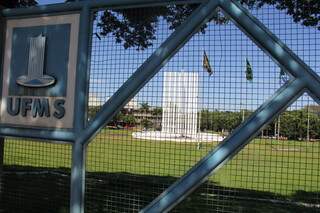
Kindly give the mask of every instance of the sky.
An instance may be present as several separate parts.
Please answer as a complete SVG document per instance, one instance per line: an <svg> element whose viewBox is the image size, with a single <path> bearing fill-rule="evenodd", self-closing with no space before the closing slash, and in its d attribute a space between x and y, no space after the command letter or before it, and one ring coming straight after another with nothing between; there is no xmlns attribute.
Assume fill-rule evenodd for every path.
<svg viewBox="0 0 320 213"><path fill-rule="evenodd" d="M254 110L273 94L284 82L279 79L280 68L263 52L257 47L232 23L220 26L210 23L205 34L196 34L164 67L139 93L134 99L140 103L147 102L151 105L161 106L162 100L163 73L171 71L197 72L199 76L199 97L202 108L208 108L214 110L235 110L244 109ZM156 34L156 39L152 47L144 51L137 51L133 48L125 50L121 44L117 44L113 36L109 35L100 39L93 36L92 46L91 79L90 93L97 100L106 101L120 86L172 32L164 20L160 20ZM267 26L277 36L284 42L314 70L320 75L320 63L318 59L320 55L320 32L312 28L304 27L298 24L293 23L291 18L284 13L268 7L253 12L255 16ZM202 67L203 51L208 55L211 66L215 73L209 76ZM245 79L246 62L247 58L253 69L254 78L252 82ZM296 105L301 106L314 103L304 96ZM40 0L38 4L58 3L63 1L49 0ZM94 27L95 33L100 31Z"/></svg>
<svg viewBox="0 0 320 213"><path fill-rule="evenodd" d="M199 88L200 107L215 110L238 110L243 108L253 110L257 108L273 94L284 82L279 80L280 68L233 24L219 26L210 23L205 34L196 34L164 67L139 93L135 99L140 103L147 102L151 105L161 106L162 98L163 72L174 71L198 72L200 77ZM102 98L111 96L119 87L143 62L171 32L167 30L167 26L164 21L160 21L156 36L158 39L154 42L154 46L149 50L139 52L132 49L125 50L121 45L117 44L112 36L107 37L100 40L93 36L93 50L91 74L92 85L97 83L109 85L104 87L91 87L91 92ZM319 73L319 64L320 36L319 32L315 29L303 27L297 24L292 24L291 18L282 13L276 12L270 8L257 11L256 15L281 39L308 64ZM202 67L203 50L208 55L214 74L210 77ZM254 80L250 82L245 79L246 59L248 59L253 69ZM315 104L304 97L295 106L302 107L307 104Z"/></svg>

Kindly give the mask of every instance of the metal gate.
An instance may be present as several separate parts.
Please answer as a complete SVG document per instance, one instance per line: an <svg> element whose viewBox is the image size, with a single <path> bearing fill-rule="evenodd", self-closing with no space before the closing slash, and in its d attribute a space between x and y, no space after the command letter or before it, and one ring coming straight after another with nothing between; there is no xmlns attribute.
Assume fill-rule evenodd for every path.
<svg viewBox="0 0 320 213"><path fill-rule="evenodd" d="M234 0L216 0L208 1L204 0L184 1L154 1L142 0L128 1L124 0L110 1L83 1L22 9L6 9L2 11L3 21L21 17L48 16L60 14L80 14L80 19L77 72L76 103L74 110L76 116L74 129L70 132L58 131L49 133L45 132L40 133L29 130L16 131L9 128L0 128L0 132L3 137L8 136L34 138L56 141L64 141L69 145L50 144L52 151L56 146L66 146L66 150L73 149L61 154L58 158L72 158L65 164L71 164L70 201L70 212L84 212L85 206L86 193L90 193L90 185L85 181L95 177L86 174L86 155L89 144L96 137L102 137L100 133L106 131L107 137L115 137L111 140L117 140L117 135L110 130L106 130L105 126L145 87L148 83L184 46L193 36L204 28L218 13L222 13L231 21L280 67L283 75L288 77L280 88L266 101L257 109L248 116L242 110L242 121L240 125L223 138L223 141L211 150L184 175L175 182L149 204L141 209L140 205L136 204L138 209L127 209L122 211L161 212L166 212L171 210L187 197L221 167L239 152L267 126L305 93L311 97L319 104L320 93L319 89L320 83L319 76L261 23L244 8L241 4ZM93 60L100 60L99 52L107 51L109 55L114 54L109 50L101 50L92 38L96 35L95 40L102 40L101 35L96 33L97 29L93 23L99 16L108 15L108 13L103 14L98 12L110 9L155 8L152 12L156 13L159 8L170 5L192 5L196 7L181 25L177 27L171 35L166 38L136 70L129 78L122 82L120 87L114 86L112 81L118 81L117 77L108 77L109 82L99 81L99 71L109 67L100 66ZM94 85L110 84L111 91L116 91L106 98L105 103L101 106L99 100L90 100L89 91L94 89ZM126 175L122 176L111 172L108 180L126 178ZM89 66L92 74L94 69L98 70L93 80L89 76ZM124 146L122 155L129 155L130 149ZM97 112L90 113L88 102L92 104ZM250 62L246 59L247 72L252 68ZM198 150L202 149L203 143L191 143L196 145ZM110 207L104 203L102 208L111 212ZM124 187L134 188L134 180L129 180L133 182ZM127 200L123 198L119 205L124 205ZM208 64L210 56L206 56L207 49L204 53ZM140 110L140 115L147 116L148 114ZM208 72L217 72L210 69L204 65ZM138 145L142 148L148 149L147 145ZM8 148L15 146L14 140ZM103 177L95 179L104 182ZM95 210L86 207L88 212ZM164 183L159 189L166 188ZM125 63L133 63L137 63L133 60ZM152 190L145 186L145 191ZM67 170L63 176L68 177ZM180 87L191 87L180 84ZM106 154L112 155L112 150ZM192 81L190 75L187 80ZM92 81L89 88L89 79ZM100 208L95 205L91 208ZM144 121L146 128L148 122ZM196 111L194 116L199 115ZM160 144L157 148L162 149ZM142 194L147 192L138 192Z"/></svg>

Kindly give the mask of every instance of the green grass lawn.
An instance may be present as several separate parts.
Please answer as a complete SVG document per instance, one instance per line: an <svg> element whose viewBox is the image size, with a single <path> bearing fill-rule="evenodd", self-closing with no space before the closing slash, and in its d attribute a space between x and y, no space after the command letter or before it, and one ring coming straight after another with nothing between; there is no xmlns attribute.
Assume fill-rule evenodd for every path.
<svg viewBox="0 0 320 213"><path fill-rule="evenodd" d="M290 195L299 190L311 192L320 191L319 178L320 165L319 148L319 143L315 142L285 141L278 141L266 139L257 139L252 142L213 176L209 179L222 186L236 188L249 189L261 191L266 191L283 195ZM203 144L200 151L195 143L168 142L137 140L131 137L132 131L126 130L103 130L88 147L87 167L87 171L92 172L105 172L109 173L118 172L123 172L142 175L147 175L180 177L198 161L217 145L215 142ZM71 162L71 146L64 144L54 144L22 141L10 139L5 144L5 165L16 165L38 167L58 168L63 167L70 168Z"/></svg>

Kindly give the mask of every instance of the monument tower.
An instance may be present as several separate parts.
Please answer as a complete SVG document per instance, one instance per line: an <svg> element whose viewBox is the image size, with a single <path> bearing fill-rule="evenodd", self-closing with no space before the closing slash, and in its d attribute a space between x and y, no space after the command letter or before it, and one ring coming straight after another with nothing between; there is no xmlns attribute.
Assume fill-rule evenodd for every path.
<svg viewBox="0 0 320 213"><path fill-rule="evenodd" d="M198 87L198 73L194 72L164 72L163 99L163 103L162 126L162 132L176 134L180 135L182 137L188 137L192 138L195 137L198 131Z"/></svg>
<svg viewBox="0 0 320 213"><path fill-rule="evenodd" d="M199 76L197 72L165 72L163 81L162 114L161 131L144 131L131 133L133 137L148 140L166 141L187 142L203 142L220 141L224 138L218 134L200 132L199 101Z"/></svg>

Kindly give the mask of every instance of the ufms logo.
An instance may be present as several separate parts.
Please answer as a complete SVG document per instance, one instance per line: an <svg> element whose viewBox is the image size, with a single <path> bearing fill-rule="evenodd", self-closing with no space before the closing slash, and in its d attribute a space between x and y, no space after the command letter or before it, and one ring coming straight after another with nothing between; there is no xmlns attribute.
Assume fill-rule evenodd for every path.
<svg viewBox="0 0 320 213"><path fill-rule="evenodd" d="M79 24L79 19L78 15L64 15L60 16L43 17L17 20L8 20L7 25L5 55L3 75L2 95L1 104L1 123L3 123L20 126L34 126L50 128L73 128L73 123L74 99L77 50L77 40Z"/></svg>

